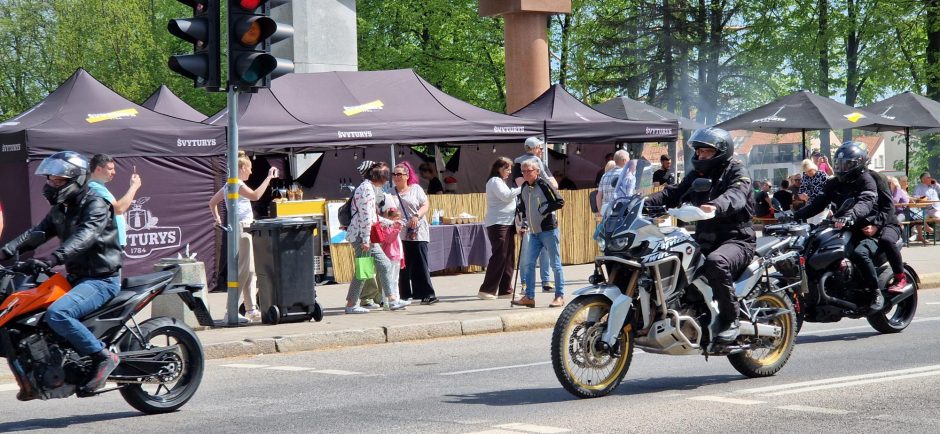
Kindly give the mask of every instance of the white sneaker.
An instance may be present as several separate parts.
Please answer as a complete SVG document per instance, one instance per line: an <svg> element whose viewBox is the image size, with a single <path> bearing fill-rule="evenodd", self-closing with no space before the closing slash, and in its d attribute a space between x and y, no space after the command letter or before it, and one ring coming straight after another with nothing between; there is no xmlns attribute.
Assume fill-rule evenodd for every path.
<svg viewBox="0 0 940 434"><path fill-rule="evenodd" d="M345 309L345 313L348 314L365 314L370 312L369 310L357 305L357 306L350 307L346 307Z"/></svg>
<svg viewBox="0 0 940 434"><path fill-rule="evenodd" d="M495 299L498 297L496 295L484 292L478 292L478 298L484 300L490 300Z"/></svg>
<svg viewBox="0 0 940 434"><path fill-rule="evenodd" d="M245 315L245 318L252 323L253 323L261 322L261 312L256 309L252 309L254 310L247 311Z"/></svg>
<svg viewBox="0 0 940 434"><path fill-rule="evenodd" d="M392 311L400 310L404 310L406 308L407 304L401 300L395 300L397 301L390 302L389 305L389 309Z"/></svg>
<svg viewBox="0 0 940 434"><path fill-rule="evenodd" d="M412 304L412 302L409 298L409 300L402 299L398 299L395 303L399 303L405 306L408 306Z"/></svg>

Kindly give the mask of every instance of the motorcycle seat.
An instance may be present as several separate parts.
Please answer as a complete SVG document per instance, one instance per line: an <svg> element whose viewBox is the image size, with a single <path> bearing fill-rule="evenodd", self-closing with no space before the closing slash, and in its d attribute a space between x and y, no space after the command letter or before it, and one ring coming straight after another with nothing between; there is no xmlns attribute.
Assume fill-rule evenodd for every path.
<svg viewBox="0 0 940 434"><path fill-rule="evenodd" d="M172 279L175 274L175 271L162 271L138 276L123 278L121 288L123 290L132 290L136 288L150 286Z"/></svg>
<svg viewBox="0 0 940 434"><path fill-rule="evenodd" d="M762 237L757 239L755 255L763 257L770 253L777 248L783 245L786 241L772 236Z"/></svg>

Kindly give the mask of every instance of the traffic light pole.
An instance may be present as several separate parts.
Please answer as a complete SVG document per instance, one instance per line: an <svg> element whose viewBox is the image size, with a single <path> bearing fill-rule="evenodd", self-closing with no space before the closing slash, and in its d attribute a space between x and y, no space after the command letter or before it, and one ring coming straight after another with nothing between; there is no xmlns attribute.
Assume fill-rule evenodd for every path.
<svg viewBox="0 0 940 434"><path fill-rule="evenodd" d="M237 93L234 86L230 85L227 94L228 122L228 148L226 193L227 224L229 228L227 232L227 307L226 326L238 326L238 303L240 290L238 268L239 246L242 229L238 220L237 205L239 185L238 170L238 136Z"/></svg>

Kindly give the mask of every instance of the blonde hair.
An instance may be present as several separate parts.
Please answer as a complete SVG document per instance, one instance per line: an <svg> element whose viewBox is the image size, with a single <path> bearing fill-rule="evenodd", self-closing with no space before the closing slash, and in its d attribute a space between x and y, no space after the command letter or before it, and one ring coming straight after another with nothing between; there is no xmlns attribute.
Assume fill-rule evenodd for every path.
<svg viewBox="0 0 940 434"><path fill-rule="evenodd" d="M616 163L612 160L607 162L604 168L604 171L607 172L611 170L615 167L616 167Z"/></svg>
<svg viewBox="0 0 940 434"><path fill-rule="evenodd" d="M252 167L251 166L252 164L250 158L245 155L239 155L237 162L238 160L238 167L239 169ZM241 154L242 150L240 153Z"/></svg>
<svg viewBox="0 0 940 434"><path fill-rule="evenodd" d="M814 171L818 171L819 170L817 165L810 159L804 159L801 164L801 168L804 173L810 171L810 170Z"/></svg>
<svg viewBox="0 0 940 434"><path fill-rule="evenodd" d="M887 180L889 184L894 185L897 189L901 189L899 179L893 176L886 176Z"/></svg>

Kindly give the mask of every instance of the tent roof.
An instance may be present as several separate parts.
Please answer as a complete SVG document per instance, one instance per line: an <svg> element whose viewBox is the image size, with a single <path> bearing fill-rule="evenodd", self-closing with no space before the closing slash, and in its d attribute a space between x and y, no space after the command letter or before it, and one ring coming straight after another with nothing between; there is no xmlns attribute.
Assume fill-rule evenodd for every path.
<svg viewBox="0 0 940 434"><path fill-rule="evenodd" d="M865 110L878 114L879 118L904 122L916 129L927 129L940 128L940 103L926 97L908 91L867 106Z"/></svg>
<svg viewBox="0 0 940 434"><path fill-rule="evenodd" d="M505 141L523 141L526 137L541 133L541 123L488 111L459 100L435 88L410 69L382 71L354 71L288 74L273 81L271 88L239 99L239 118L240 146L247 148L320 147L329 146L411 143ZM274 136L258 133L270 125L280 125L282 129ZM223 111L206 121L215 125L228 122Z"/></svg>
<svg viewBox="0 0 940 434"><path fill-rule="evenodd" d="M200 122L204 120L206 116L190 106L176 95L168 88L162 84L148 99L141 104L142 106L158 113L194 122Z"/></svg>
<svg viewBox="0 0 940 434"><path fill-rule="evenodd" d="M690 119L640 101L634 100L625 96L618 96L608 101L593 106L594 109L609 116L626 120L650 120L654 121L665 120L677 120L681 129L686 130L693 130L706 127L705 125Z"/></svg>
<svg viewBox="0 0 940 434"><path fill-rule="evenodd" d="M655 121L633 121L617 119L600 112L584 104L569 93L560 84L555 84L531 103L511 115L538 120L544 123L546 140L557 142L591 143L638 142L675 141L678 133L678 124L675 120Z"/></svg>
<svg viewBox="0 0 940 434"><path fill-rule="evenodd" d="M16 117L0 124L0 143L20 145L18 150L32 157L44 156L65 149L72 149L85 153L105 153L115 156L210 155L224 153L225 129L175 118L154 112L127 100L98 81L83 69L79 69L42 101ZM1 154L6 160L7 152Z"/></svg>
<svg viewBox="0 0 940 434"><path fill-rule="evenodd" d="M888 130L903 129L906 125L902 123L880 117L867 111L849 106L805 90L800 90L716 125L716 127L728 130L753 130L778 134L806 130L859 128L873 130Z"/></svg>

